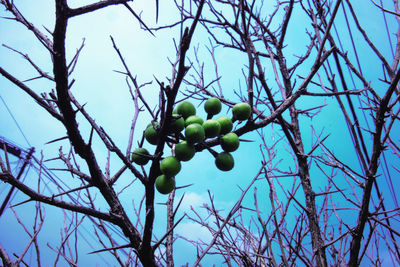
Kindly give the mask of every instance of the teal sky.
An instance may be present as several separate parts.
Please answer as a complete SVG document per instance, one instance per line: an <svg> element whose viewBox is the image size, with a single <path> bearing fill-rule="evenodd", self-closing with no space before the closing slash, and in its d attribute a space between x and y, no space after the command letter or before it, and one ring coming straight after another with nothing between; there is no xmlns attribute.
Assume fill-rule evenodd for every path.
<svg viewBox="0 0 400 267"><path fill-rule="evenodd" d="M74 95L124 152L127 146L130 127L134 112L134 107L123 75L113 71L124 69L111 43L110 34L114 38L132 72L136 75L139 84L153 82L142 89L142 93L152 107L158 104L158 86L154 78L167 83L167 77L171 77L171 67L169 60L174 61L176 57L173 39L180 37L178 28L155 32L155 37L142 30L137 22L123 7L113 7L72 19L69 24L67 39L67 56L69 61L84 39L85 45L72 77L76 81L71 91ZM203 214L202 205L209 202L208 190L214 198L216 204L226 215L257 172L261 165L260 139L256 132L247 134L242 137L254 142L242 142L238 151L234 152L235 168L225 174L216 168L212 156L206 151L196 154L193 160L182 164L182 170L176 178L177 186L194 184L188 188L177 191L176 201L185 193L184 201L177 218L186 212L194 216L190 211L191 206ZM68 152L67 142L45 143L67 134L61 124L54 120L27 95L0 75L0 95L6 104L0 103L0 135L26 149L32 146L36 148L35 158L40 159L42 152L45 159L57 157L60 145L64 145L64 153ZM296 104L299 109L326 104L319 115L312 119L301 120L306 151L310 150L315 139L311 126L324 136L330 134L326 143L343 161L359 169L359 164L352 149L352 145L342 114L338 112L337 103L333 98L318 98L304 97ZM0 19L0 42L27 54L46 72L52 73L51 61L47 52L24 27L10 20ZM236 102L241 100L231 91L246 87L241 70L247 59L231 49L216 48L216 58L225 96ZM355 1L361 23L386 57L392 58L383 19L369 1ZM34 5L20 1L15 2L27 19L44 32L44 26L51 30L54 26L54 6L47 0L37 0ZM304 23L290 24L286 41L288 45L285 51L288 63L296 59L292 56L304 53L308 38L304 31L309 24L303 12L294 12L293 19ZM26 240L26 235L17 223L10 209L0 219L0 237L0 241L7 249L19 251ZM35 70L19 55L1 45L0 50L0 66L22 81L36 76ZM360 44L357 49L363 73L372 81L372 85L378 92L386 88L377 78L382 76L382 71L370 49ZM86 218L81 233L94 247L83 241L79 243L83 252L80 256L82 266L94 266L94 262L102 264L99 257L112 266L109 254L87 255L90 251L100 248L91 232L90 221ZM189 56L193 60L193 47L198 45L199 53L205 64L206 82L215 79L214 67L206 46L210 43L203 28L198 27ZM46 206L46 230L40 233L40 239L54 246L58 245L59 226L63 224L61 212ZM211 240L210 232L188 220L184 220L177 228L176 233L194 239ZM119 195L127 207L128 214L133 214L132 202L139 203L142 197L143 187L138 181ZM179 239L175 246L176 265L194 261L195 249ZM151 26L155 25L154 1L141 0L133 2L132 7L143 11L141 18ZM336 29L343 46L347 48L350 58L355 57L345 23L343 13L339 11ZM288 144L277 146L277 157L273 162L285 169L294 168ZM175 20L178 14L169 1L160 1L159 26ZM268 197L269 189L264 181L256 181L257 195L261 208L267 212L271 209ZM155 234L161 237L166 229L166 207L160 204L156 207ZM322 191L328 182L312 162L312 181L315 191ZM94 149L97 154L100 166L104 168L107 158L107 151L99 138L94 138ZM54 85L42 79L27 82L37 93L50 92ZM141 112L134 137L134 148L150 119L149 115ZM270 125L262 130L267 142L284 135L279 127ZM15 209L20 216L28 221L34 204L26 204ZM72 186L78 184L69 174L53 172L61 179ZM121 162L112 154L110 170L112 174L123 166ZM133 178L129 172L118 181L117 188L123 189ZM91 127L79 116L81 133L88 138ZM43 258L51 263L55 254L43 243ZM393 16L387 16L394 46L396 25ZM243 205L249 207L254 206L253 187L244 200ZM31 166L26 179L35 183L37 171ZM219 262L220 258L210 257L203 261L204 266ZM0 184L0 201L7 194L8 186ZM155 203L161 203L167 201L167 196L157 194ZM199 115L206 118L201 103L194 101L198 108ZM69 1L72 7L95 1ZM310 65L305 64L296 74L308 73ZM14 198L13 203L27 199L19 192ZM394 156L389 151L385 155L390 163L395 163ZM292 183L292 177L280 182L289 187ZM45 165L50 168L60 166L52 161ZM145 147L154 152L155 147L146 142ZM225 106L221 112L230 116L230 112ZM276 87L272 73L268 80ZM354 30L354 39L361 38L358 32ZM2 9L0 15L4 18L8 14ZM392 9L388 1L383 1L388 9ZM397 124L392 133L400 133ZM388 171L397 176L392 167ZM171 151L165 150L165 156L170 155ZM362 85L356 83L355 88L360 89ZM15 121L26 137L26 141ZM281 198L285 197L278 188ZM346 73L346 80L352 78ZM343 200L339 195L336 201ZM397 188L400 184L395 181Z"/></svg>

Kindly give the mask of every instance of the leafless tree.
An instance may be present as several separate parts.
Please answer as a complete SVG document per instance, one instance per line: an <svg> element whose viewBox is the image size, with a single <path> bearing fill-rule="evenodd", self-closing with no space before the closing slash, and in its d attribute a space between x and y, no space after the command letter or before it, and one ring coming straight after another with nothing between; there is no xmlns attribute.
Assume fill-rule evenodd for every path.
<svg viewBox="0 0 400 267"><path fill-rule="evenodd" d="M174 24L149 26L126 0L107 0L76 8L70 8L66 0L54 0L56 12L54 30L43 32L24 17L18 9L16 1L0 0L12 19L27 27L47 50L54 72L49 74L37 65L29 56L14 48L8 49L23 56L38 73L38 78L51 82L56 90L41 94L26 81L22 81L0 65L0 74L29 95L56 120L65 127L67 135L51 142L68 141L70 146L61 147L56 160L64 165L57 170L69 173L80 182L70 190L53 179L53 184L60 193L51 195L43 193L42 168L35 188L19 180L11 170L7 153L1 159L0 179L28 196L27 202L36 202L33 232L26 228L23 221L18 220L31 239L23 253L12 257L3 243L0 247L0 256L5 266L16 266L22 263L27 249L33 244L37 254L37 265L41 266L40 247L36 240L44 221L44 203L61 209L65 217L59 247L50 247L57 255L55 265L61 258L71 265L78 265L77 232L84 219L90 220L99 243L104 248L94 253L110 252L118 265L174 266L174 242L180 239L195 247L197 252L193 266L198 266L207 255L219 255L227 266L343 266L400 264L399 231L399 210L396 193L400 149L397 137L399 109L400 12L397 0L389 1L390 5L368 1L376 15L383 18L388 36L383 48L361 21L356 1L346 0L327 1L313 0L264 1L220 0L172 1L181 15ZM117 42L111 37L111 42L123 68L119 73L124 75L135 109L125 153L72 93L74 83L73 76L83 45L68 63L66 53L68 23L71 18L106 8L112 5L127 9L149 34L180 29L176 50L177 59L171 60L172 70L167 85L155 78L153 83L158 85L159 104L154 108L141 92L149 83L139 83ZM160 161L182 137L168 132L173 119L172 111L183 98L200 103L210 97L217 97L229 109L239 102L248 102L253 112L248 120L236 122L234 130L244 144L246 134L255 133L260 147L259 169L255 170L231 208L218 206L211 189L203 210L192 209L179 218L177 212L184 197L175 200L177 188L168 196L166 222L167 228L162 236L155 235L155 180L160 174ZM152 166L147 169L137 167L130 159L138 119L143 112L150 114L158 138L154 154L149 157ZM135 176L134 182L122 185L123 189L139 184L145 189L141 203L126 203L121 200L116 185L126 171ZM194 240L175 234L175 227L183 221L191 221L210 232L211 240ZM105 167L100 166L97 153L92 146L93 138L100 138L109 154L117 157L123 167L111 175L108 159ZM219 73L230 64L243 72L238 91L223 87L224 76ZM212 138L195 145L196 151L209 151L214 157L222 139ZM91 133L83 133L79 125L78 115L91 125ZM334 113L336 127L328 127L326 113ZM330 138L352 141L344 146L330 142ZM113 231L120 233L127 243L122 245L113 235ZM369 54L370 60L360 58L361 48ZM199 50L200 46L207 47L208 59ZM244 205L244 198L253 197L252 205ZM142 132L138 141L140 147L145 142ZM96 193L100 194L108 207L96 198ZM207 38L199 38L199 46L192 40L200 35ZM133 217L126 210L132 206L134 211ZM159 12L158 1L155 2L157 17ZM223 58L220 53L230 54L229 58ZM37 166L44 166L42 158Z"/></svg>

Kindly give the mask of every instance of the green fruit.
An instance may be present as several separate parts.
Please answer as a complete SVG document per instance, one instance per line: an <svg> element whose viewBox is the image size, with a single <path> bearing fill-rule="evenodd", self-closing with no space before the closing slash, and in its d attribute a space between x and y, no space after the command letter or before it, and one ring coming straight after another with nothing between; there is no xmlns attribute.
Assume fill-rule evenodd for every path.
<svg viewBox="0 0 400 267"><path fill-rule="evenodd" d="M150 155L146 148L138 148L134 150L131 157L131 160L135 163L139 165L145 165L148 163L149 159L150 158L145 156L148 155Z"/></svg>
<svg viewBox="0 0 400 267"><path fill-rule="evenodd" d="M156 178L155 185L158 192L162 194L168 194L174 190L175 186L175 179L172 177L168 177L164 175L161 175Z"/></svg>
<svg viewBox="0 0 400 267"><path fill-rule="evenodd" d="M211 115L215 115L219 113L220 112L222 107L221 104L220 100L218 98L212 97L207 100L204 105L204 108L207 113Z"/></svg>
<svg viewBox="0 0 400 267"><path fill-rule="evenodd" d="M201 117L194 115L192 115L187 118L186 117L185 123L185 127L186 127L191 124L196 123L200 124L201 126L203 123L203 119Z"/></svg>
<svg viewBox="0 0 400 267"><path fill-rule="evenodd" d="M226 116L221 116L216 120L221 126L220 134L224 134L228 133L232 130L233 126L232 120Z"/></svg>
<svg viewBox="0 0 400 267"><path fill-rule="evenodd" d="M180 162L177 158L173 156L170 156L163 159L160 164L160 169L163 174L168 177L172 177L179 173L180 169L181 171L181 166Z"/></svg>
<svg viewBox="0 0 400 267"><path fill-rule="evenodd" d="M189 145L186 141L183 141L175 145L175 156L178 160L183 161L189 161L194 156L195 152L195 150L193 146Z"/></svg>
<svg viewBox="0 0 400 267"><path fill-rule="evenodd" d="M203 128L200 124L196 123L192 124L191 124L186 127L185 132L186 141L190 144L192 144L203 141L205 138L205 133Z"/></svg>
<svg viewBox="0 0 400 267"><path fill-rule="evenodd" d="M249 104L247 103L242 102L235 105L234 106L232 109L233 117L235 120L239 120L241 121L246 120L250 117L251 113L251 108Z"/></svg>
<svg viewBox="0 0 400 267"><path fill-rule="evenodd" d="M154 128L152 124L149 124L145 131L144 136L145 134L145 139L151 144L156 145L158 140L158 136L157 132ZM155 123L155 126L159 126L159 123Z"/></svg>
<svg viewBox="0 0 400 267"><path fill-rule="evenodd" d="M169 131L172 132L181 132L185 127L185 120L179 115L173 114L172 117L172 121L170 125L169 126Z"/></svg>
<svg viewBox="0 0 400 267"><path fill-rule="evenodd" d="M236 150L239 146L239 139L237 135L235 133L231 132L229 133L228 133L221 138L221 146L224 151L228 152L232 152Z"/></svg>
<svg viewBox="0 0 400 267"><path fill-rule="evenodd" d="M223 171L227 171L231 170L234 166L234 160L231 154L227 152L221 152L223 153L219 153L217 157L215 159L215 163L218 169L222 170Z"/></svg>
<svg viewBox="0 0 400 267"><path fill-rule="evenodd" d="M177 107L177 113L181 115L185 119L192 115L194 115L196 114L196 110L193 104L188 101L184 101L180 103L179 103Z"/></svg>
<svg viewBox="0 0 400 267"><path fill-rule="evenodd" d="M203 126L205 132L205 136L208 138L212 138L218 136L220 133L221 129L221 125L215 120L207 120L202 124L202 128Z"/></svg>

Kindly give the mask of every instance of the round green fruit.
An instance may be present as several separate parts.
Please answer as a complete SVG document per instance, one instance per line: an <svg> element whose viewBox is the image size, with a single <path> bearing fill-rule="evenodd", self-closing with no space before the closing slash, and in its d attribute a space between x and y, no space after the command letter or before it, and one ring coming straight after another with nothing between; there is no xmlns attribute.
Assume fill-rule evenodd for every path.
<svg viewBox="0 0 400 267"><path fill-rule="evenodd" d="M220 134L224 134L228 133L232 130L233 126L232 120L226 116L221 116L216 120L220 125L221 127Z"/></svg>
<svg viewBox="0 0 400 267"><path fill-rule="evenodd" d="M205 138L205 132L203 128L200 124L196 123L195 123L187 126L185 130L185 135L186 141L190 144L192 144L203 141Z"/></svg>
<svg viewBox="0 0 400 267"><path fill-rule="evenodd" d="M175 145L175 156L178 160L183 161L188 161L194 157L195 151L194 147L188 144L187 141L183 141Z"/></svg>
<svg viewBox="0 0 400 267"><path fill-rule="evenodd" d="M203 119L201 117L194 115L190 115L192 116L187 117L185 121L185 125L186 127L191 124L196 123L200 124L201 126L203 123Z"/></svg>
<svg viewBox="0 0 400 267"><path fill-rule="evenodd" d="M169 127L169 131L172 132L181 132L185 127L185 120L180 115L174 114L172 116L172 121Z"/></svg>
<svg viewBox="0 0 400 267"><path fill-rule="evenodd" d="M168 194L174 190L175 188L175 179L172 177L168 177L164 175L161 175L156 178L155 185L158 192L162 194Z"/></svg>
<svg viewBox="0 0 400 267"><path fill-rule="evenodd" d="M158 140L158 135L156 130L153 126L152 124L149 124L145 131L144 136L145 134L145 139L151 144L156 145ZM159 123L156 123L153 125L158 126L159 126Z"/></svg>
<svg viewBox="0 0 400 267"><path fill-rule="evenodd" d="M228 133L221 138L221 146L224 151L228 152L232 152L236 150L239 146L239 139L237 135L235 133L231 132L229 133Z"/></svg>
<svg viewBox="0 0 400 267"><path fill-rule="evenodd" d="M211 115L215 115L219 113L220 112L222 107L221 102L218 98L212 97L207 100L204 105L204 108L207 113Z"/></svg>
<svg viewBox="0 0 400 267"><path fill-rule="evenodd" d="M194 106L191 102L187 101L182 101L184 102L179 103L177 107L177 113L181 115L185 119L192 115L194 115L196 114L196 110Z"/></svg>
<svg viewBox="0 0 400 267"><path fill-rule="evenodd" d="M181 164L179 160L175 157L174 156L170 156L163 159L160 164L160 169L163 174L168 177L172 177L179 173L179 172L181 169Z"/></svg>
<svg viewBox="0 0 400 267"><path fill-rule="evenodd" d="M217 157L215 159L215 163L218 169L222 170L223 171L227 171L231 170L234 166L234 160L232 156L229 152L221 152L223 153L219 153Z"/></svg>
<svg viewBox="0 0 400 267"><path fill-rule="evenodd" d="M146 156L149 155L150 155L146 148L138 148L134 150L131 157L131 160L135 163L139 165L145 165L148 163L149 159L150 158Z"/></svg>
<svg viewBox="0 0 400 267"><path fill-rule="evenodd" d="M233 117L235 120L239 120L241 121L246 120L250 117L251 113L251 108L249 104L244 102L243 102L235 105L234 106L232 109Z"/></svg>
<svg viewBox="0 0 400 267"><path fill-rule="evenodd" d="M202 125L202 126L204 129L206 138L211 138L215 137L219 135L221 130L221 125L215 120L213 120L209 119L211 120L206 120Z"/></svg>

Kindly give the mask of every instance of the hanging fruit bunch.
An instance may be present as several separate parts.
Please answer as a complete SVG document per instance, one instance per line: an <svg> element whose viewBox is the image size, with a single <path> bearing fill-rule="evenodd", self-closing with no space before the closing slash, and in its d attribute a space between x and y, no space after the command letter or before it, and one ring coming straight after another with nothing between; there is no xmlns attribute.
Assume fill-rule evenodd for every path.
<svg viewBox="0 0 400 267"><path fill-rule="evenodd" d="M222 171L230 171L234 166L234 159L231 153L238 149L240 143L239 138L236 133L232 132L234 122L248 120L251 115L251 106L247 103L239 103L233 106L232 111L232 119L226 116L222 116L213 120L213 116L221 112L222 105L218 98L212 97L207 100L204 105L204 109L207 113L207 117L205 121L200 117L196 115L196 109L192 103L188 101L184 101L178 104L172 115L172 121L168 126L168 134L176 134L178 141L181 134L182 140L173 146L172 155L165 158L160 162L160 168L161 174L156 179L155 184L157 191L163 194L169 194L175 187L175 177L181 169L181 161L188 161L194 157L195 153L195 144L203 142L208 138L218 138L223 151L219 153L213 152L216 167ZM150 153L144 148L139 148L133 151L131 161L141 166L147 164L151 157ZM145 140L155 146L158 140L158 133L157 131L160 126L158 122L148 124L144 133ZM184 130L184 136L180 133Z"/></svg>

